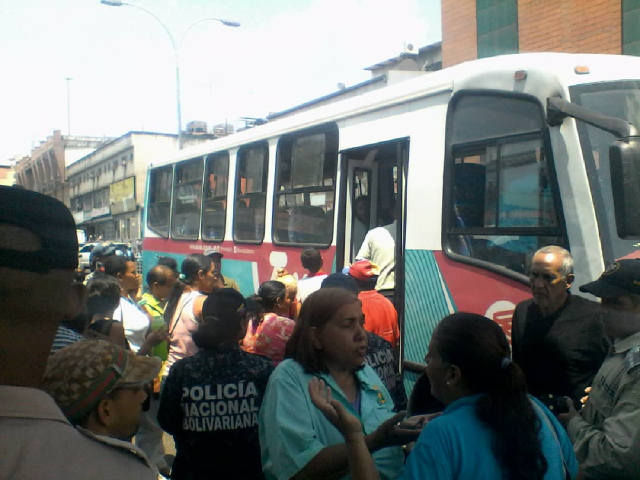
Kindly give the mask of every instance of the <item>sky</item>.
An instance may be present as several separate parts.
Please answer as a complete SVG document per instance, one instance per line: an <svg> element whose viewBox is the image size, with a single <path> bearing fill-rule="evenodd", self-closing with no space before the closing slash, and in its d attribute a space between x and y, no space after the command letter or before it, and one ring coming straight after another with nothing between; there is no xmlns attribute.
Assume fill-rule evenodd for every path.
<svg viewBox="0 0 640 480"><path fill-rule="evenodd" d="M440 0L128 0L130 4L152 11L170 31L177 46L181 80L183 128L189 120L204 120L210 126L227 121L233 124L240 117L263 117L335 91L339 82L349 86L371 78L364 68L399 54L407 42L419 47L441 40ZM98 0L0 0L0 62L3 74L0 83L0 161L26 154L56 129L68 134L67 105L70 112L70 134L117 137L131 130L177 133L175 73L176 60L169 36L151 15L132 6L105 6ZM198 21L214 17L240 22L239 28L226 27L216 21Z"/></svg>

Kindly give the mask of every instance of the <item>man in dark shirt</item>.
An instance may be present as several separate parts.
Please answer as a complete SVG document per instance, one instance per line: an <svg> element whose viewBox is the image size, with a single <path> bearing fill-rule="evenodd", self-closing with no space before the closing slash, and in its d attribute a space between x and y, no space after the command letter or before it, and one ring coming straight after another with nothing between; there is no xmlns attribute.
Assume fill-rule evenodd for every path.
<svg viewBox="0 0 640 480"><path fill-rule="evenodd" d="M530 279L533 298L519 303L514 312L512 327L512 339L513 359L524 370L530 394L545 398L550 394L560 396L570 396L577 404L584 393L584 389L589 386L608 352L609 343L605 334L602 318L603 312L598 303L570 294L569 289L574 280L573 269L573 260L570 253L562 247L548 246L537 251L533 257L530 273Z"/></svg>

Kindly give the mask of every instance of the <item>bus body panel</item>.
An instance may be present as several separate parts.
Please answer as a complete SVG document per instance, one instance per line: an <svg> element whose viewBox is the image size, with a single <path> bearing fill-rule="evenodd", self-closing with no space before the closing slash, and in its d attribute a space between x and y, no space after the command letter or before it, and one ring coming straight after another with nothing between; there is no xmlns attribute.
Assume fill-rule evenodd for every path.
<svg viewBox="0 0 640 480"><path fill-rule="evenodd" d="M432 331L442 317L456 311L471 311L494 319L510 336L510 321L516 304L531 295L525 277L505 274L451 254L443 243L443 197L448 186L443 183L445 159L450 157L445 141L448 115L453 94L480 91L533 96L545 112L547 96L556 95L569 99L569 87L576 84L614 80L620 78L640 78L640 59L620 56L555 54L523 54L496 57L469 62L331 104L304 111L231 136L186 149L170 159L160 159L153 167L166 165L220 151L229 151L229 186L227 194L226 226L224 242L190 241L161 238L147 227L145 214L144 267L146 272L163 253L173 256L180 262L187 254L218 250L223 253L223 273L235 279L244 295L253 294L261 282L272 278L279 267L300 278L305 273L299 261L303 245L277 245L272 236L277 166L278 143L283 136L318 125L335 123L338 133L339 160L336 172L332 239L329 248L320 248L326 272L342 269L343 264L336 265L337 251L349 252L350 246L339 244L341 238L350 239L351 215L341 224L341 213L352 208L352 199L340 189L345 185L352 189L344 162L367 163L365 153L383 149L385 143L408 147L406 171L398 160L399 177L403 175L400 192L404 244L396 263L404 273L402 299L403 359L422 363ZM559 194L560 217L575 261L576 287L598 277L604 267L601 234L592 202L592 191L587 177L575 120L567 119L558 127L543 126L544 143L550 143L551 161ZM232 230L237 154L239 148L257 141L267 141L269 149L264 240L259 244L235 243ZM577 75L573 68L583 64L590 68L589 75ZM515 80L517 70L526 71L525 80ZM404 378L408 387L416 377L413 373Z"/></svg>

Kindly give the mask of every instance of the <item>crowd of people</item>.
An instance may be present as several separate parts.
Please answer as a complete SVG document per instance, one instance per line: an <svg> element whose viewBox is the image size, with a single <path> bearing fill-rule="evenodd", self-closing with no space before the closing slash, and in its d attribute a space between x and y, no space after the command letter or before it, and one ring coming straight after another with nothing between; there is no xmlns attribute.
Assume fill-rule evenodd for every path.
<svg viewBox="0 0 640 480"><path fill-rule="evenodd" d="M572 254L558 246L543 247L533 255L530 272L531 299L520 303L514 312L512 348L500 326L479 314L460 312L442 318L426 346L425 372L408 401L398 370L400 334L388 269L381 269L367 256L376 233L367 236L356 261L342 272L325 273L321 253L312 247L302 251L301 261L307 272L301 279L282 270L246 299L233 279L223 274L221 253L188 255L179 265L172 257L160 257L142 282L134 260L101 250L86 286L77 275L77 243L73 219L67 208L55 199L18 188L0 187L0 456L0 478L169 478L326 479L350 476L356 479L640 479L640 260L618 260L597 279L579 288L602 299L596 303L570 293L574 279ZM162 434L173 437L176 458L166 457Z"/></svg>

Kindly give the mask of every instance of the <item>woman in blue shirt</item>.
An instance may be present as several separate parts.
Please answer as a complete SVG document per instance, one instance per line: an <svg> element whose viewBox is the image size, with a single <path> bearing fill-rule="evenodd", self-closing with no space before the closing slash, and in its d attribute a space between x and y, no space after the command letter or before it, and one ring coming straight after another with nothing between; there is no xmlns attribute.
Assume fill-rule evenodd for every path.
<svg viewBox="0 0 640 480"><path fill-rule="evenodd" d="M308 384L313 377L321 378L331 391L334 398L360 420L362 430L378 470L383 478L395 479L402 471L404 457L400 447L393 445L401 445L417 437L418 431L408 431L395 426L403 414L394 415L393 402L386 388L372 368L364 364L367 348L367 336L363 327L364 321L360 302L353 293L343 289L328 288L315 291L305 300L293 333L287 345L286 358L274 371L270 378L259 415L259 431L263 471L267 479L288 480L292 478L318 479L337 478L348 473L347 450L342 435L314 406L309 395Z"/></svg>
<svg viewBox="0 0 640 480"><path fill-rule="evenodd" d="M407 461L403 479L459 479L563 480L576 477L578 467L572 446L564 430L551 413L537 400L527 395L523 373L517 365L511 362L508 342L499 325L484 317L468 313L456 313L442 320L433 334L426 359L426 373L430 380L432 395L447 405L441 415L431 421L424 427L416 444ZM310 389L316 404L348 439L354 437L353 419L317 385L311 384ZM354 473L372 463L366 452L352 439L350 462ZM357 478L372 480L370 475Z"/></svg>

